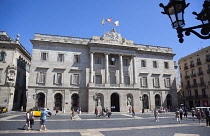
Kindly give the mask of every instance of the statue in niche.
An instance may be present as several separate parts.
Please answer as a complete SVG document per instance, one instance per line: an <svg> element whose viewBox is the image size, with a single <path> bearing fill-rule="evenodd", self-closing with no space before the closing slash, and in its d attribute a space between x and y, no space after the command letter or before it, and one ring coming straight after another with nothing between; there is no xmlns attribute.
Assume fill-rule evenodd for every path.
<svg viewBox="0 0 210 136"><path fill-rule="evenodd" d="M100 97L98 97L97 106L101 106L101 101Z"/></svg>
<svg viewBox="0 0 210 136"><path fill-rule="evenodd" d="M131 105L131 97L128 97L127 100L127 104L128 106Z"/></svg>

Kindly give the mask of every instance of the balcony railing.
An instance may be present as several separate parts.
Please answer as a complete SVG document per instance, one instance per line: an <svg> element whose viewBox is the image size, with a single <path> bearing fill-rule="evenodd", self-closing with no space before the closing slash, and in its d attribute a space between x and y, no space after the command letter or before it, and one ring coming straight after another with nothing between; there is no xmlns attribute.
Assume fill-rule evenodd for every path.
<svg viewBox="0 0 210 136"><path fill-rule="evenodd" d="M201 83L199 83L199 87L205 86L205 83L203 82Z"/></svg>
<svg viewBox="0 0 210 136"><path fill-rule="evenodd" d="M188 70L188 66L184 66L185 71L187 68Z"/></svg>
<svg viewBox="0 0 210 136"><path fill-rule="evenodd" d="M191 88L191 86L189 85L187 85L186 88L187 89Z"/></svg>
<svg viewBox="0 0 210 136"><path fill-rule="evenodd" d="M196 73L195 73L191 75L191 77L195 77L196 75Z"/></svg>
<svg viewBox="0 0 210 136"><path fill-rule="evenodd" d="M190 64L190 66L191 68L195 66L194 64Z"/></svg>
<svg viewBox="0 0 210 136"><path fill-rule="evenodd" d="M203 75L203 71L199 71L201 72L198 72L198 76Z"/></svg>
<svg viewBox="0 0 210 136"><path fill-rule="evenodd" d="M198 84L196 83L190 86L193 88L198 87Z"/></svg>
<svg viewBox="0 0 210 136"><path fill-rule="evenodd" d="M195 64L200 65L201 65L201 61L199 61Z"/></svg>
<svg viewBox="0 0 210 136"><path fill-rule="evenodd" d="M188 75L185 76L186 79L191 77Z"/></svg>

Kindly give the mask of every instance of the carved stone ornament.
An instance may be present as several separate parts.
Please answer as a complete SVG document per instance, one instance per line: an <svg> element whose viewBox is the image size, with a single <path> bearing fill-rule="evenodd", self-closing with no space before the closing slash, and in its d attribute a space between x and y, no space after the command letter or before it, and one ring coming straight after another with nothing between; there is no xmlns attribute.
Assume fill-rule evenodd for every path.
<svg viewBox="0 0 210 136"><path fill-rule="evenodd" d="M15 81L16 69L14 65L9 65L8 67L7 80L7 84L10 86L14 86L15 85Z"/></svg>
<svg viewBox="0 0 210 136"><path fill-rule="evenodd" d="M118 33L116 31L113 27L112 30L110 32L106 32L102 37L101 39L104 39L104 37L109 37L110 39L110 41L117 42L119 42L119 40L121 37L122 36Z"/></svg>

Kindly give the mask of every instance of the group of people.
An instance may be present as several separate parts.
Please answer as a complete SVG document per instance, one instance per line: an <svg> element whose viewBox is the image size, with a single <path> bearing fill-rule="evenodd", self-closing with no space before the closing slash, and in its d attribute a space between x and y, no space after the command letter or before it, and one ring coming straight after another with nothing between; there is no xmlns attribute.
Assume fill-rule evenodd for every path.
<svg viewBox="0 0 210 136"><path fill-rule="evenodd" d="M105 108L102 108L102 110L97 109L96 107L94 115L95 113L96 116L97 117L104 116L104 117L108 116L108 118L110 118L112 113L111 110L107 109L109 108L107 106L105 110Z"/></svg>
<svg viewBox="0 0 210 136"><path fill-rule="evenodd" d="M206 126L210 126L210 114L208 110L202 111L204 110L197 109L196 111L193 107L191 110L191 111L193 122L196 116L199 122L199 125L205 118L206 120ZM179 110L177 107L175 114L176 120L177 118L177 123L181 123L182 118L183 120L183 114L185 118L188 119L188 112L187 108L182 109L181 106Z"/></svg>
<svg viewBox="0 0 210 136"><path fill-rule="evenodd" d="M31 131L33 124L34 126L34 121L35 119L33 109L31 109L27 111L26 114L26 122L23 127L24 130L27 125L29 131L30 129ZM40 130L41 132L43 127L45 131L46 129L47 131L46 127L46 117L49 116L47 112L45 111L47 110L45 107L44 109L41 113L40 118Z"/></svg>

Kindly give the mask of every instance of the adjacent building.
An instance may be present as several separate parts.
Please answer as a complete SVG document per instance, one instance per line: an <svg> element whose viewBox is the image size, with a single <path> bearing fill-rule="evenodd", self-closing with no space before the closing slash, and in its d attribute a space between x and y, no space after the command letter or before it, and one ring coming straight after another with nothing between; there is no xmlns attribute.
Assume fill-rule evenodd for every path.
<svg viewBox="0 0 210 136"><path fill-rule="evenodd" d="M27 96L27 89L29 77L29 69L30 65L31 57L30 53L21 45L19 39L19 35L17 35L17 37L15 41L11 38L8 36L6 32L0 31L0 106L4 106L8 108L8 110L19 110L23 106L24 110L26 108Z"/></svg>
<svg viewBox="0 0 210 136"><path fill-rule="evenodd" d="M180 59L178 63L180 69L181 85L182 103L189 109L193 107L208 106L210 106L210 46L207 47L202 49Z"/></svg>
<svg viewBox="0 0 210 136"><path fill-rule="evenodd" d="M113 29L111 31L106 33L102 36L94 36L91 38L82 38L65 36L41 34L35 34L34 39L30 41L33 45L32 58L30 70L30 79L28 89L28 93L27 108L36 107L46 107L52 110L58 109L69 112L71 109L80 107L84 112L94 112L95 108L102 108L107 107L116 112L127 112L130 107L134 107L136 111L141 111L143 107L144 109L151 110L156 107L161 107L176 108L177 106L177 66L173 59L174 55L171 48L138 44L133 43L133 41L122 38L121 35Z"/></svg>

